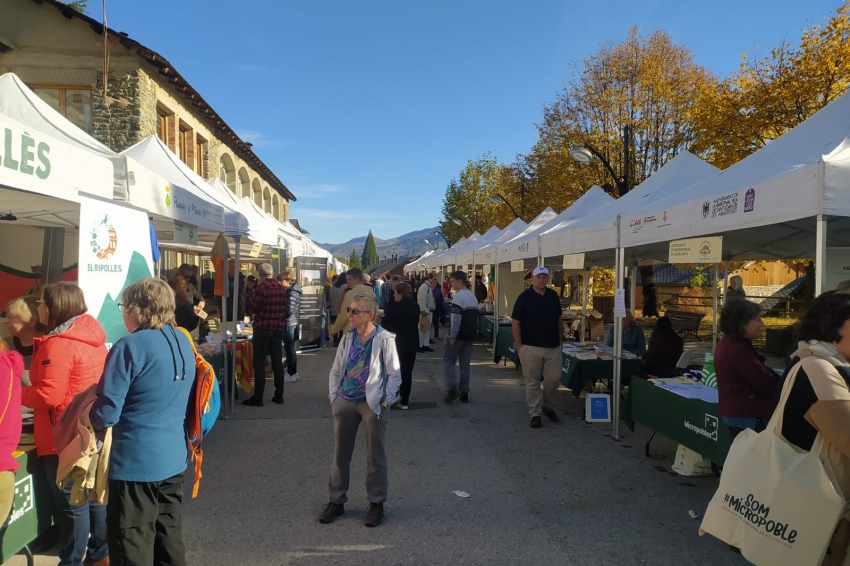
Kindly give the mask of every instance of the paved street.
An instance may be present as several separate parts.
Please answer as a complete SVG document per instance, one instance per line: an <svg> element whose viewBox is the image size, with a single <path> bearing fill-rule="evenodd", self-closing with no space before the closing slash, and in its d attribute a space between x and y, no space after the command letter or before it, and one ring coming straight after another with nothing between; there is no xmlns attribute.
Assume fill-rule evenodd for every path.
<svg viewBox="0 0 850 566"><path fill-rule="evenodd" d="M207 441L200 497L184 502L184 532L189 564L218 565L236 564L310 566L322 564L419 565L474 565L557 564L584 565L739 565L747 563L713 538L698 536L699 521L689 518L689 509L702 514L718 482L713 478L685 478L669 472L676 446L658 437L650 460L642 452L649 433L641 428L621 441L612 440L610 425L584 423L579 402L559 391L560 426L545 421L542 430L529 429L520 374L511 366L493 366L490 352L476 345L470 404L442 405L437 383L442 367L437 352L417 359L410 411L393 410L389 424L390 495L384 525L371 530L362 525L361 518L366 509L364 448L361 434L352 468L352 487L345 515L329 526L317 523L316 515L327 499L326 482L332 455L332 424L327 398L327 376L333 357L333 348L298 357L302 381L287 385L283 407L270 403L256 410L238 405L232 419L219 422ZM55 558L39 557L38 564L55 564ZM453 494L454 489L470 493L468 500ZM10 563L24 564L20 556Z"/></svg>

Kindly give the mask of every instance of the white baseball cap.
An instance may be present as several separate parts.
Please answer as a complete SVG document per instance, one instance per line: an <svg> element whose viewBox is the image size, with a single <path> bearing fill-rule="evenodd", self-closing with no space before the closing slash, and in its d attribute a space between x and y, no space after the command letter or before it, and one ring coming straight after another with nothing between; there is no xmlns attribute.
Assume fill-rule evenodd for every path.
<svg viewBox="0 0 850 566"><path fill-rule="evenodd" d="M533 272L533 276L541 275L541 274L549 276L550 274L549 270L545 267L541 266L539 266L535 268Z"/></svg>

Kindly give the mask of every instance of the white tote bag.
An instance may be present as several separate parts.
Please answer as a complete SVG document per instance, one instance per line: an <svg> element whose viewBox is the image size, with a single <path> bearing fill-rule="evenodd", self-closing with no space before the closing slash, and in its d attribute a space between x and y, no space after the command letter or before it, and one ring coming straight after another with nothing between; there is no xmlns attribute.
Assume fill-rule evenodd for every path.
<svg viewBox="0 0 850 566"><path fill-rule="evenodd" d="M708 476L713 475L711 461L683 445L679 445L674 462L672 466L672 470L683 476Z"/></svg>
<svg viewBox="0 0 850 566"><path fill-rule="evenodd" d="M800 364L798 364L786 381L779 404L765 431L758 433L748 429L737 436L726 459L719 487L708 507L700 528L700 535L708 533L740 549L744 557L757 566L817 566L821 564L836 526L845 508L845 501L829 463L823 461L825 439L818 433L811 452L802 451L781 437L782 415Z"/></svg>

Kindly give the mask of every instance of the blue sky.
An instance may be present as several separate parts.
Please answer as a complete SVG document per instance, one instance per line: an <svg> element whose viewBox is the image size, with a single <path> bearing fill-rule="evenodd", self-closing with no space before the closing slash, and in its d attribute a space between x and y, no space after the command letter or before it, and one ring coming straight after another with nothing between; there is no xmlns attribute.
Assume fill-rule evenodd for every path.
<svg viewBox="0 0 850 566"><path fill-rule="evenodd" d="M639 25L643 34L661 28L690 47L697 61L724 76L739 65L742 52L774 45L784 39L796 43L802 28L823 21L841 0L716 0L712 2L669 0L598 0L594 1L516 0L328 0L302 1L144 0L107 3L109 25L163 54L257 153L298 197L290 211L318 242L339 243L373 230L377 238L389 238L437 224L446 185L471 159L489 151L505 162L530 149L537 137L534 123L540 121L542 105L552 100L569 78L568 64L595 51L601 41L621 42L630 26ZM92 0L90 14L100 17L100 2Z"/></svg>

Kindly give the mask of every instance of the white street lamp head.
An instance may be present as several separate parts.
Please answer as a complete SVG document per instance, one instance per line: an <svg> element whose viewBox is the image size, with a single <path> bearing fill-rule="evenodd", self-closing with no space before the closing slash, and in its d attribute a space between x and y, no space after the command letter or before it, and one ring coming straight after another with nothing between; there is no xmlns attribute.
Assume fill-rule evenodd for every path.
<svg viewBox="0 0 850 566"><path fill-rule="evenodd" d="M431 245L431 243L428 239L424 239L424 242L429 245Z"/></svg>
<svg viewBox="0 0 850 566"><path fill-rule="evenodd" d="M501 202L500 201L499 197L495 195L491 195L489 198L489 201L493 204L498 204Z"/></svg>
<svg viewBox="0 0 850 566"><path fill-rule="evenodd" d="M456 218L453 218L452 220L456 225L461 226L462 224L460 220Z"/></svg>
<svg viewBox="0 0 850 566"><path fill-rule="evenodd" d="M593 157L592 153L586 148L582 147L573 147L569 149L569 155L575 160L583 164L587 164L591 162Z"/></svg>

